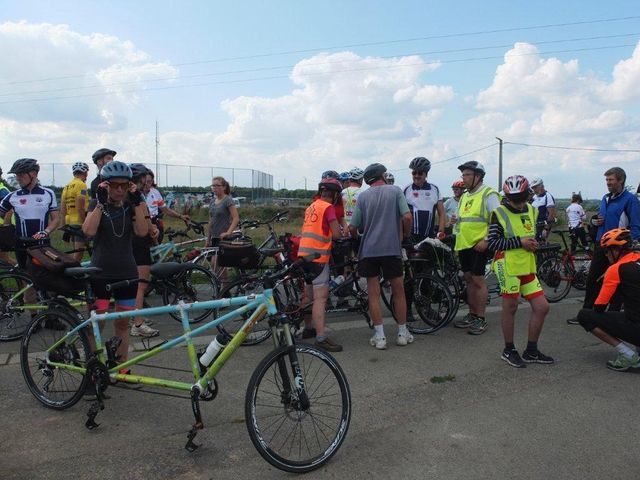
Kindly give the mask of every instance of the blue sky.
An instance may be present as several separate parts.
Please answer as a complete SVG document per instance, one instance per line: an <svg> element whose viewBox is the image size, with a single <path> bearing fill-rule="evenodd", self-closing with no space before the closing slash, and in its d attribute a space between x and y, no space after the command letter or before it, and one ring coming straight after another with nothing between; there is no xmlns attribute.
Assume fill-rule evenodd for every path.
<svg viewBox="0 0 640 480"><path fill-rule="evenodd" d="M635 16L637 1L490 2L353 1L349 2L30 2L0 2L0 51L7 57L0 67L0 149L3 168L16 158L30 155L46 163L89 159L93 150L106 145L119 151L122 160L150 162L154 157L153 134L156 119L161 123L160 161L184 165L209 165L260 169L274 174L274 185L300 186L313 183L323 169L345 170L380 160L407 182L406 166L413 156L424 155L436 162L494 143L496 135L514 142L579 148L638 149L639 95L631 85L640 78L640 18L548 28L529 27ZM640 182L638 153L602 153L505 146L505 172L544 177L549 190L563 197L576 190L598 197L604 189L601 172L617 163L625 167L632 183ZM430 179L444 187L456 178L456 160L435 165ZM497 147L467 157L485 162L495 184ZM186 169L176 169L162 182L187 182ZM77 96L76 98L32 102L33 98ZM207 173L192 175L192 182L206 182ZM399 40L449 35L415 42ZM518 30L480 34L469 34L504 29ZM31 90L45 92L40 94L19 93ZM173 88L202 83L210 85Z"/></svg>

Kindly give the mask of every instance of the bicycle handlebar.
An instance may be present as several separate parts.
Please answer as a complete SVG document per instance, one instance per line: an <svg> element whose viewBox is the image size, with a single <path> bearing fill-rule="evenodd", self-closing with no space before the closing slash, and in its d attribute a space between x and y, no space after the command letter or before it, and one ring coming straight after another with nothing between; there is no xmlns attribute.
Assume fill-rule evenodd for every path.
<svg viewBox="0 0 640 480"><path fill-rule="evenodd" d="M137 278L139 279L130 279L117 282L110 284L105 285L105 291L110 292L115 291L122 288L139 283L149 283L148 280Z"/></svg>

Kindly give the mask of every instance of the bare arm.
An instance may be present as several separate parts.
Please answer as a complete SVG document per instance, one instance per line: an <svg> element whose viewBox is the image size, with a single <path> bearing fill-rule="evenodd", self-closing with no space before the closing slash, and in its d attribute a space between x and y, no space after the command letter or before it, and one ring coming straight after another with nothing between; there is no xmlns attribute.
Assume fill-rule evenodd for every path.
<svg viewBox="0 0 640 480"><path fill-rule="evenodd" d="M403 238L408 238L411 232L412 222L413 220L412 215L410 212L406 212L408 213L403 214L401 218L402 226L402 230Z"/></svg>
<svg viewBox="0 0 640 480"><path fill-rule="evenodd" d="M60 219L60 213L57 209L53 211L49 212L49 222L46 228L49 234L56 230L57 227Z"/></svg>
<svg viewBox="0 0 640 480"><path fill-rule="evenodd" d="M65 225L66 211L66 202L63 201L63 199L61 199L60 207L60 211L59 209L61 219L60 223L60 227L64 226Z"/></svg>
<svg viewBox="0 0 640 480"><path fill-rule="evenodd" d="M165 205L163 205L158 207L160 211L168 216L176 218L179 218L184 221L189 221L190 217L187 215L182 215L177 212L169 207Z"/></svg>
<svg viewBox="0 0 640 480"><path fill-rule="evenodd" d="M439 200L436 205L438 216L438 231L440 234L440 232L444 233L447 217L445 211L443 201Z"/></svg>
<svg viewBox="0 0 640 480"><path fill-rule="evenodd" d="M330 221L329 225L331 230L332 238L335 239L339 239L343 237L342 230L340 225L337 220L338 219L334 219Z"/></svg>
<svg viewBox="0 0 640 480"><path fill-rule="evenodd" d="M96 235L99 226L103 211L102 210L102 205L98 204L92 211L87 214L83 223L82 228L83 233L88 236L93 237Z"/></svg>
<svg viewBox="0 0 640 480"><path fill-rule="evenodd" d="M229 206L229 211L231 215L231 222L229 227L226 232L223 232L220 236L221 239L232 234L237 227L239 223L239 214L237 209L235 205Z"/></svg>
<svg viewBox="0 0 640 480"><path fill-rule="evenodd" d="M140 237L144 237L148 235L149 231L149 219L145 218L148 216L148 208L145 202L141 202L140 204L134 207L134 215L133 230L136 236Z"/></svg>
<svg viewBox="0 0 640 480"><path fill-rule="evenodd" d="M80 222L83 222L86 217L86 198L83 196L77 196L75 202L75 206ZM65 205L63 203L60 210L62 219L62 223L64 223L64 215L62 212L63 208L66 209Z"/></svg>

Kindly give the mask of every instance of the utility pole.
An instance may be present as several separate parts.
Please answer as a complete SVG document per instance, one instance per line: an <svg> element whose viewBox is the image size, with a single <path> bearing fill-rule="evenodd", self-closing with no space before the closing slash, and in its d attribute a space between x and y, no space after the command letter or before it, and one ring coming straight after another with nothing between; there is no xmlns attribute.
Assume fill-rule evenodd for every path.
<svg viewBox="0 0 640 480"><path fill-rule="evenodd" d="M156 119L155 127L156 125L155 146L155 173L157 177L158 184L159 186L159 172L158 167L159 169L158 159L159 137L159 123ZM168 180L169 179L165 178L165 186L168 184Z"/></svg>
<svg viewBox="0 0 640 480"><path fill-rule="evenodd" d="M306 176L302 177L304 178L304 188L306 192L307 189L307 178Z"/></svg>
<svg viewBox="0 0 640 480"><path fill-rule="evenodd" d="M503 141L500 137L495 137L499 142L499 152L498 179L498 191L502 190L503 165Z"/></svg>

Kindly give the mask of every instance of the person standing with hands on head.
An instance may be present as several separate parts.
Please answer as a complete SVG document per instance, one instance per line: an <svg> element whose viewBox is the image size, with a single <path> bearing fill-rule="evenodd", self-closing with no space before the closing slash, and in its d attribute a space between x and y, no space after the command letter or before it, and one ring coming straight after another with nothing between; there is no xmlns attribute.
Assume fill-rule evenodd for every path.
<svg viewBox="0 0 640 480"><path fill-rule="evenodd" d="M637 241L640 237L640 203L634 194L626 190L625 186L626 178L626 173L621 167L613 167L604 172L608 193L604 195L600 203L598 215L591 219L592 224L597 227L594 252L586 282L585 298L583 304L583 309L592 309L601 286L603 276L609 266L605 250L600 246L600 241L607 232L617 228L625 228L629 229L632 240ZM621 305L617 297L610 302L609 310L620 311ZM567 320L568 324L578 325L578 319L574 317Z"/></svg>
<svg viewBox="0 0 640 480"><path fill-rule="evenodd" d="M413 222L411 234L413 238L411 239L416 243L428 237L434 238L436 236L441 239L445 237L445 228L446 216L442 197L439 188L435 185L428 182L427 177L431 167L431 163L426 157L416 157L410 163L409 167L412 171L413 182L402 190L404 194L411 213ZM438 217L438 224L435 223L436 212Z"/></svg>
<svg viewBox="0 0 640 480"><path fill-rule="evenodd" d="M534 207L527 203L529 185L527 179L519 174L506 178L503 189L507 203L498 207L493 213L488 235L488 248L495 253L492 267L499 282L502 300L501 321L505 347L500 358L515 368L525 368L527 363L553 364L554 359L538 351L538 341L549 307L542 288L536 276L536 264L535 251L540 247L535 237L535 229L538 212ZM520 295L524 297L531 305L531 313L529 322L527 346L521 358L514 344L514 323Z"/></svg>
<svg viewBox="0 0 640 480"><path fill-rule="evenodd" d="M117 152L113 150L105 148L101 148L92 154L92 159L94 163L98 169L98 175L94 178L90 184L90 192L91 198L96 198L96 194L98 186L101 182L100 173L101 169L107 164L114 160L115 155L116 156Z"/></svg>
<svg viewBox="0 0 640 480"><path fill-rule="evenodd" d="M556 222L556 210L554 197L545 189L543 181L541 178L534 178L531 183L531 189L533 190L534 194L532 201L532 206L538 209L538 218L536 228L536 239L539 241L546 241L547 238L552 225Z"/></svg>
<svg viewBox="0 0 640 480"><path fill-rule="evenodd" d="M375 331L374 336L370 338L370 344L380 350L388 348L384 330L381 306L380 274L390 283L393 299L395 318L398 324L398 331L396 342L397 346L405 346L415 340L406 327L407 309L403 278L402 242L410 233L412 219L409 207L402 191L394 186L385 184L384 175L387 168L377 162L368 166L364 172L364 180L370 187L359 195L350 226L352 238L360 232L361 238L358 269L360 276L366 278L369 308L369 312Z"/></svg>
<svg viewBox="0 0 640 480"><path fill-rule="evenodd" d="M457 167L462 173L462 179L467 190L460 199L457 217L457 229L456 240L454 249L458 252L461 267L467 286L467 299L469 307L469 313L453 323L456 328L469 328L468 334L479 335L486 331L487 323L485 316L486 302L488 293L485 278L485 270L489 256L487 239L488 229L492 214L500 204L498 192L483 184L485 173L484 166L476 161L469 161Z"/></svg>
<svg viewBox="0 0 640 480"><path fill-rule="evenodd" d="M135 309L137 287L135 283L111 292L107 290L107 284L139 278L133 250L133 236L145 237L148 233L147 209L144 203L143 195L131 181L132 173L129 165L118 161L112 161L103 167L101 173L102 182L96 188L96 198L90 202L89 211L82 228L86 235L94 238L94 243L91 262L93 266L100 268L101 272L92 277L91 284L95 298L95 308L98 313L108 312L111 298L115 299L115 311L130 311ZM129 339L129 318L121 318L114 321L115 335L122 340L116 352L119 361L125 361L128 355ZM99 328L104 329L104 321Z"/></svg>

